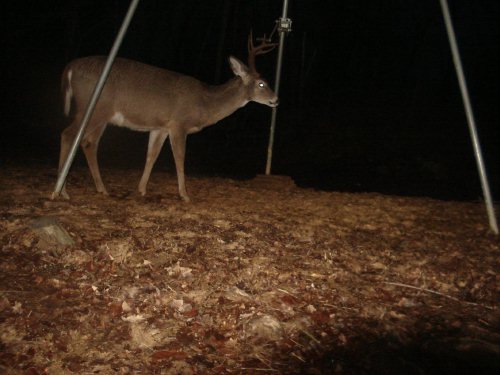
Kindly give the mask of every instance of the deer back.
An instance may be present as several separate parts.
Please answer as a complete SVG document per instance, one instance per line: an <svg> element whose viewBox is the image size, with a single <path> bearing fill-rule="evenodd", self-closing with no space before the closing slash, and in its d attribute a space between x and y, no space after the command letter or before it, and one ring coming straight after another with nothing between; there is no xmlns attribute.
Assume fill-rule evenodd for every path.
<svg viewBox="0 0 500 375"><path fill-rule="evenodd" d="M192 77L127 59L117 58L113 65L96 107L95 112L112 122L139 130L151 130L164 126L170 121L189 121L190 113L199 112L195 109L202 107L205 101L207 85ZM69 63L65 70L63 81L68 82L62 86L72 89L73 101L75 111L84 111L97 81L105 63L105 57L96 56L77 59ZM123 124L112 120L117 113L128 120L128 124Z"/></svg>

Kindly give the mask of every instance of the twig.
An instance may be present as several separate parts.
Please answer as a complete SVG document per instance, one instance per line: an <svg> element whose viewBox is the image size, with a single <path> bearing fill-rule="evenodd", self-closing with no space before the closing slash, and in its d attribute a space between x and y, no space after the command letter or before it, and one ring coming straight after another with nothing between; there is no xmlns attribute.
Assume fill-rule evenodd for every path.
<svg viewBox="0 0 500 375"><path fill-rule="evenodd" d="M302 348L304 348L304 346L298 342L294 340L294 339L290 337L289 339L296 345Z"/></svg>
<svg viewBox="0 0 500 375"><path fill-rule="evenodd" d="M312 334L307 331L303 329L300 329L301 333L302 332L311 339L318 344L320 344L320 341L313 336Z"/></svg>
<svg viewBox="0 0 500 375"><path fill-rule="evenodd" d="M278 291L282 291L281 292L289 295L295 297L294 295L286 290L281 288L277 288Z"/></svg>
<svg viewBox="0 0 500 375"><path fill-rule="evenodd" d="M255 355L258 360L260 361L270 369L272 369L271 364L270 366L270 361L267 360L267 359L260 357L262 356L258 353L255 354Z"/></svg>
<svg viewBox="0 0 500 375"><path fill-rule="evenodd" d="M0 290L0 293L34 293L34 291L28 290Z"/></svg>
<svg viewBox="0 0 500 375"><path fill-rule="evenodd" d="M295 357L304 363L306 363L306 361L302 358L296 354L292 352L291 355Z"/></svg>
<svg viewBox="0 0 500 375"><path fill-rule="evenodd" d="M454 301L471 305L483 307L487 309L494 310L494 308L493 307L480 304L472 302L464 301L452 296L444 294L440 292L433 290L425 288L417 287L410 285L401 283L393 282L384 282L385 284L407 288L426 292L432 294L447 298Z"/></svg>
<svg viewBox="0 0 500 375"><path fill-rule="evenodd" d="M274 369L257 368L248 368L244 367L240 369L243 370L253 371L270 372L279 372L278 370Z"/></svg>

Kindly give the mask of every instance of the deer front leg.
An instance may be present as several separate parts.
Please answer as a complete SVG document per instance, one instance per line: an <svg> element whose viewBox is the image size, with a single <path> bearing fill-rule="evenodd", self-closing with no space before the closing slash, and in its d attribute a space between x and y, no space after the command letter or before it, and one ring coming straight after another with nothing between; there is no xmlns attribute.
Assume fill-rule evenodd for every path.
<svg viewBox="0 0 500 375"><path fill-rule="evenodd" d="M184 168L185 154L186 142L187 134L181 130L173 129L170 133L170 140L174 158L176 167L178 183L179 193L181 197L185 202L189 202L190 200L187 193L185 185L185 179Z"/></svg>
<svg viewBox="0 0 500 375"><path fill-rule="evenodd" d="M141 195L144 196L146 193L146 187L149 180L152 169L155 163L160 152L164 142L168 135L168 132L165 130L154 130L150 132L149 137L148 149L146 162L143 174L140 181L138 189Z"/></svg>

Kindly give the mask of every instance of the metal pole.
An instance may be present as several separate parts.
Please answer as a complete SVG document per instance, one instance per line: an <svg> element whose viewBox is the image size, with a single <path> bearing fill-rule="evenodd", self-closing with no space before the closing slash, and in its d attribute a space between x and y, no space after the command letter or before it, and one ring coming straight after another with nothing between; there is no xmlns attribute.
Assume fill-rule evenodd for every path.
<svg viewBox="0 0 500 375"><path fill-rule="evenodd" d="M97 83L87 107L86 112L83 118L78 132L75 138L65 163L60 172L52 197L57 197L60 193L64 185L66 178L84 134L89 121L92 115L98 100L108 76L119 48L137 7L139 0L132 0L129 6L128 10L113 44L104 67Z"/></svg>
<svg viewBox="0 0 500 375"><path fill-rule="evenodd" d="M291 21L287 17L288 4L288 0L284 0L283 5L282 17L276 22L279 22L279 28L280 38L277 62L275 78L274 92L279 96L279 90L284 46L285 37L286 33L291 31ZM277 107L273 107L272 112L271 123L267 156L266 169L265 174L269 176L271 172L272 156L273 152L274 138L276 123L277 111Z"/></svg>
<svg viewBox="0 0 500 375"><path fill-rule="evenodd" d="M440 0L442 10L445 22L447 32L457 76L461 92L469 129L473 145L482 188L487 210L491 230L498 235L499 232L491 195L486 171L483 160L482 153L472 108L470 101L467 87L459 52L448 6L447 0Z"/></svg>

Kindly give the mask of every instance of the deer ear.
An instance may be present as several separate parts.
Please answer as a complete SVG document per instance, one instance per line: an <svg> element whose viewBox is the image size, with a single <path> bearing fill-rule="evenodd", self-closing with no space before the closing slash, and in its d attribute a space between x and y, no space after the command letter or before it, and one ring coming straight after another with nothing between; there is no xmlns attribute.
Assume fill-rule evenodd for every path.
<svg viewBox="0 0 500 375"><path fill-rule="evenodd" d="M240 77L243 78L247 77L249 73L249 70L247 66L238 59L233 56L229 56L229 62L232 70L235 75Z"/></svg>

